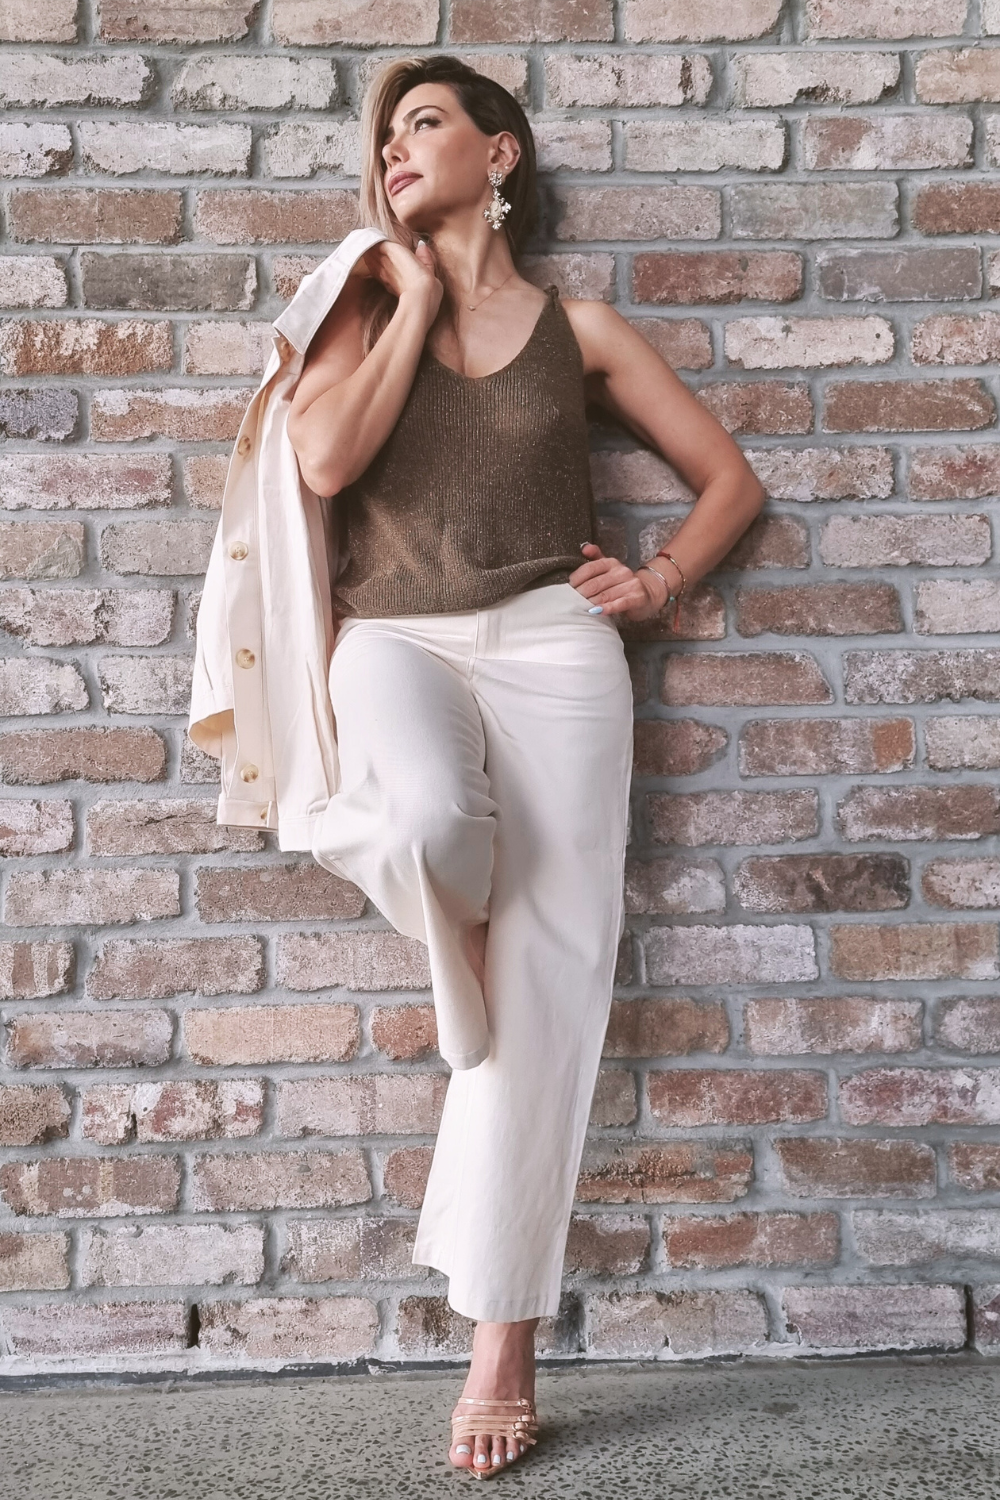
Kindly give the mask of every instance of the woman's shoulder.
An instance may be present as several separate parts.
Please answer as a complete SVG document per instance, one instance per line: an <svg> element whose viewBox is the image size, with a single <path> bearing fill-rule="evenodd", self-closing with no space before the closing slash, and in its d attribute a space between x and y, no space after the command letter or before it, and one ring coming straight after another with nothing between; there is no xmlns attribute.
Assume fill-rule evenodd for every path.
<svg viewBox="0 0 1000 1500"><path fill-rule="evenodd" d="M624 335L634 335L634 331L624 317L610 304L600 299L567 298L560 295L559 300L580 347L586 374L607 369L609 357Z"/></svg>

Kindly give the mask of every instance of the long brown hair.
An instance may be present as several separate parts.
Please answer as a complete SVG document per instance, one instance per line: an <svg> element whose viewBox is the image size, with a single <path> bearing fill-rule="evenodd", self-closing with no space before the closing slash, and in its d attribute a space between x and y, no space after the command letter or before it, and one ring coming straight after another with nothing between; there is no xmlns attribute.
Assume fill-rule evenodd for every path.
<svg viewBox="0 0 1000 1500"><path fill-rule="evenodd" d="M372 79L364 96L361 121L362 157L359 214L359 227L376 227L413 251L418 236L397 220L384 187L385 166L381 150L393 111L404 94L421 83L445 83L453 88L459 103L480 131L489 137L505 130L514 135L520 148L520 158L501 188L512 207L501 224L515 262L538 221L535 146L529 122L518 101L501 85L449 54L394 58L382 66ZM374 277L366 282L363 306L363 352L368 354L394 313L398 299Z"/></svg>

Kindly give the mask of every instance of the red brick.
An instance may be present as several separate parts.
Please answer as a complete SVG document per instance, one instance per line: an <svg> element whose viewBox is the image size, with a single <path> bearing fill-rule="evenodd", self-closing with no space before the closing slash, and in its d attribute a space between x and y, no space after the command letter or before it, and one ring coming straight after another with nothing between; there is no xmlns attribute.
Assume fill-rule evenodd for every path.
<svg viewBox="0 0 1000 1500"><path fill-rule="evenodd" d="M819 1349L873 1349L962 1348L966 1341L966 1321L963 1288L955 1285L895 1285L786 1288L782 1297L789 1329L802 1345Z"/></svg>
<svg viewBox="0 0 1000 1500"><path fill-rule="evenodd" d="M188 1347L189 1312L185 1301L68 1304L63 1302L23 1307L4 1306L4 1327L11 1351L22 1359L31 1356L65 1358L68 1349L77 1358L110 1355L130 1361L137 1356L153 1354L184 1355Z"/></svg>
<svg viewBox="0 0 1000 1500"><path fill-rule="evenodd" d="M592 1355L623 1358L660 1357L668 1350L675 1358L752 1352L767 1343L767 1319L764 1301L757 1293L736 1289L732 1290L624 1293L614 1292L589 1298L587 1311L588 1349Z"/></svg>
<svg viewBox="0 0 1000 1500"><path fill-rule="evenodd" d="M996 923L923 923L875 925L862 924L834 925L831 929L831 973L839 978L859 981L948 979L957 978L974 980L996 978L1000 975L998 960L998 931Z"/></svg>
<svg viewBox="0 0 1000 1500"><path fill-rule="evenodd" d="M903 631L904 624L898 591L889 583L862 583L834 582L762 589L738 589L735 596L736 628L740 636L751 637L764 633L795 635L838 635L890 633Z"/></svg>
<svg viewBox="0 0 1000 1500"><path fill-rule="evenodd" d="M567 1240L564 1265L565 1273L605 1276L618 1275L634 1275L647 1268L651 1234L648 1220L636 1215L589 1215L576 1214L571 1218Z"/></svg>
<svg viewBox="0 0 1000 1500"><path fill-rule="evenodd" d="M900 1126L935 1124L1000 1124L1000 1069L873 1068L840 1081L840 1112L847 1123L858 1125L878 1123Z"/></svg>
<svg viewBox="0 0 1000 1500"><path fill-rule="evenodd" d="M971 784L963 786L856 786L837 804L836 826L845 839L853 841L874 839L900 841L917 840L975 839L1000 833L1000 794L992 786Z"/></svg>
<svg viewBox="0 0 1000 1500"><path fill-rule="evenodd" d="M60 1233L41 1234L0 1233L0 1292L8 1292L65 1289L69 1287L71 1278L68 1260L70 1245L69 1235Z"/></svg>
<svg viewBox="0 0 1000 1500"><path fill-rule="evenodd" d="M724 1006L719 1002L700 1004L691 1000L680 998L663 1000L653 999L613 1000L604 1046L604 1056L634 1058L680 1056L703 1051L718 1053L725 1051L729 1041L729 1025Z"/></svg>
<svg viewBox="0 0 1000 1500"><path fill-rule="evenodd" d="M0 1146L21 1146L41 1144L69 1136L70 1103L62 1089L56 1085L0 1084Z"/></svg>
<svg viewBox="0 0 1000 1500"><path fill-rule="evenodd" d="M437 1050L437 1037L436 1018L433 1005L394 1005L376 1007L371 1014L371 1031L373 1045L386 1056L395 1061L423 1059Z"/></svg>
<svg viewBox="0 0 1000 1500"><path fill-rule="evenodd" d="M371 1187L364 1159L359 1150L213 1153L198 1156L191 1162L191 1207L196 1211L263 1211L284 1208L330 1208L370 1201Z"/></svg>
<svg viewBox="0 0 1000 1500"><path fill-rule="evenodd" d="M935 702L945 699L959 700L966 697L989 701L1000 700L1000 652L988 648L929 651L849 651L844 653L844 690L846 703L902 703Z"/></svg>
<svg viewBox="0 0 1000 1500"><path fill-rule="evenodd" d="M827 432L902 432L966 430L991 426L997 417L993 398L979 380L968 379L913 381L856 381L832 382L826 388L822 428Z"/></svg>
<svg viewBox="0 0 1000 1500"><path fill-rule="evenodd" d="M377 1305L365 1298L334 1296L303 1298L275 1296L248 1299L241 1302L203 1302L200 1306L199 1348L212 1355L236 1355L252 1361L280 1359L349 1360L373 1353L378 1329Z"/></svg>
<svg viewBox="0 0 1000 1500"><path fill-rule="evenodd" d="M347 1060L357 1053L360 1037L358 1011L355 1005L334 1003L323 1005L234 1006L208 1010L186 1009L182 1020L184 1041L193 1062L217 1066L282 1062L309 1063Z"/></svg>
<svg viewBox="0 0 1000 1500"><path fill-rule="evenodd" d="M383 1165L383 1180L385 1196L388 1202L407 1208L419 1209L422 1203L433 1152L431 1147L404 1147L386 1154Z"/></svg>
<svg viewBox="0 0 1000 1500"><path fill-rule="evenodd" d="M774 912L873 911L906 908L910 898L907 862L896 854L857 855L819 852L805 855L752 856L741 863L733 877L733 893L745 910Z"/></svg>
<svg viewBox="0 0 1000 1500"><path fill-rule="evenodd" d="M744 1039L748 1052L765 1056L839 1053L902 1052L917 1050L922 1043L921 1022L923 1007L920 1001L843 996L794 999L781 997L748 1000L744 1012Z"/></svg>
<svg viewBox="0 0 1000 1500"><path fill-rule="evenodd" d="M647 1082L650 1111L664 1125L685 1127L713 1124L754 1125L779 1122L796 1123L824 1118L827 1110L827 1087L823 1073L791 1070L674 1070L649 1072Z"/></svg>
<svg viewBox="0 0 1000 1500"><path fill-rule="evenodd" d="M0 1167L0 1193L5 1204L17 1215L44 1215L60 1217L115 1217L170 1212L179 1208L180 1178L179 1161L165 1156L146 1156L133 1158L65 1157L8 1163Z"/></svg>
<svg viewBox="0 0 1000 1500"><path fill-rule="evenodd" d="M728 304L749 300L772 303L793 301L801 296L803 281L802 257L796 253L783 251L685 251L663 252L650 251L635 254L632 264L632 301L657 305Z"/></svg>
<svg viewBox="0 0 1000 1500"><path fill-rule="evenodd" d="M904 39L914 36L952 36L962 33L966 18L969 0L873 0L815 0L808 0L806 11L806 36L810 39Z"/></svg>
<svg viewBox="0 0 1000 1500"><path fill-rule="evenodd" d="M915 1141L856 1138L792 1137L773 1141L773 1147L781 1166L787 1191L797 1197L820 1198L922 1198L934 1196L936 1189L936 1161L932 1146Z"/></svg>
<svg viewBox="0 0 1000 1500"><path fill-rule="evenodd" d="M988 996L970 997L946 998L939 1002L936 1015L936 1039L939 1046L968 1054L1000 1054L1000 998Z"/></svg>
<svg viewBox="0 0 1000 1500"><path fill-rule="evenodd" d="M632 773L636 776L677 776L693 774L705 769L716 761L728 743L728 734L723 728L691 719L676 718L669 720L636 720L633 730L634 756Z"/></svg>
<svg viewBox="0 0 1000 1500"><path fill-rule="evenodd" d="M687 846L745 844L773 844L810 837L819 831L817 793L809 791L763 792L745 791L666 794L651 793L648 798L651 835L656 842Z"/></svg>
<svg viewBox="0 0 1000 1500"><path fill-rule="evenodd" d="M585 1150L576 1192L578 1202L633 1203L699 1202L731 1202L747 1194L753 1179L753 1155L749 1142L699 1142L673 1141L656 1143L590 1144Z"/></svg>
<svg viewBox="0 0 1000 1500"><path fill-rule="evenodd" d="M954 1142L949 1146L948 1153L949 1170L953 1183L961 1189L974 1192L994 1192L1000 1189L1000 1144L982 1141Z"/></svg>
<svg viewBox="0 0 1000 1500"><path fill-rule="evenodd" d="M669 704L751 705L832 702L833 693L818 663L808 652L765 652L713 653L701 652L696 655L669 654L664 666L660 701Z"/></svg>
<svg viewBox="0 0 1000 1500"><path fill-rule="evenodd" d="M742 776L778 775L869 774L900 770L912 766L915 755L914 721L907 719L840 719L784 719L748 721L741 731L739 745L739 769Z"/></svg>
<svg viewBox="0 0 1000 1500"><path fill-rule="evenodd" d="M715 1269L736 1266L783 1266L805 1264L825 1265L837 1262L839 1246L839 1229L837 1215L830 1213L802 1214L779 1213L742 1213L723 1216L671 1217L665 1219L663 1229L664 1248L669 1266L687 1269Z"/></svg>
<svg viewBox="0 0 1000 1500"><path fill-rule="evenodd" d="M718 382L703 386L696 392L697 398L731 434L785 434L808 433L812 431L814 418L813 403L808 387L802 384L777 380L757 380L746 382Z"/></svg>
<svg viewBox="0 0 1000 1500"><path fill-rule="evenodd" d="M924 234L995 234L1000 232L1000 184L983 181L932 183L918 187L912 211L914 228Z"/></svg>

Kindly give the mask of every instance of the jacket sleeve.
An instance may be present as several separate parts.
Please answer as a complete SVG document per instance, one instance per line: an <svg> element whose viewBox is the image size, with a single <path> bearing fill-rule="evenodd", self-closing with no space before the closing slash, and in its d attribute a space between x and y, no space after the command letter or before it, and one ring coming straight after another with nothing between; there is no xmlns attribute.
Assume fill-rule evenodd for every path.
<svg viewBox="0 0 1000 1500"><path fill-rule="evenodd" d="M221 760L226 749L226 736L235 744L234 700L224 574L222 518L221 514L215 534L196 619L196 642L189 719L187 731L193 743L212 757Z"/></svg>

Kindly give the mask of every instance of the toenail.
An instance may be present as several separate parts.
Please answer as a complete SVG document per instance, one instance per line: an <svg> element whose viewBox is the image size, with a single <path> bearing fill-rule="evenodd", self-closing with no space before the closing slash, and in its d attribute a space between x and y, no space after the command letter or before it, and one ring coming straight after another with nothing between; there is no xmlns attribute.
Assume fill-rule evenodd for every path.
<svg viewBox="0 0 1000 1500"><path fill-rule="evenodd" d="M494 1454L492 1460L493 1464L501 1464L501 1456L498 1454Z"/></svg>
<svg viewBox="0 0 1000 1500"><path fill-rule="evenodd" d="M456 1453L470 1454L472 1450L469 1446L463 1444L456 1447Z"/></svg>
<svg viewBox="0 0 1000 1500"><path fill-rule="evenodd" d="M523 1443L519 1445L521 1454L525 1452L525 1446Z"/></svg>
<svg viewBox="0 0 1000 1500"><path fill-rule="evenodd" d="M488 1461L485 1454L477 1454L475 1458L475 1463L478 1465L485 1465Z"/></svg>
<svg viewBox="0 0 1000 1500"><path fill-rule="evenodd" d="M512 1461L517 1456L513 1450L508 1450L506 1456L508 1461Z"/></svg>

